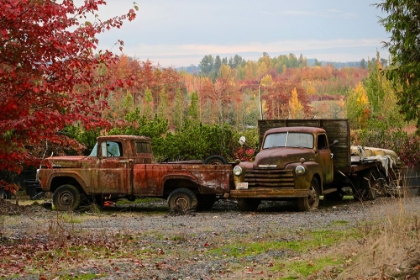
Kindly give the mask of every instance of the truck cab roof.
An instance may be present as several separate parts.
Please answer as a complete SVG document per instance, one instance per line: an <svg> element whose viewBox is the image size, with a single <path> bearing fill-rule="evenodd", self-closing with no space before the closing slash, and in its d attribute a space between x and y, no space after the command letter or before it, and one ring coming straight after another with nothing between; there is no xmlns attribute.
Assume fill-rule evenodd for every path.
<svg viewBox="0 0 420 280"><path fill-rule="evenodd" d="M145 136L127 135L108 135L106 136L101 136L97 137L97 139L102 141L105 140L113 141L117 140L121 141L122 140L131 140L138 141L151 142L151 140L150 138Z"/></svg>
<svg viewBox="0 0 420 280"><path fill-rule="evenodd" d="M275 133L282 132L302 132L316 134L322 133L326 133L326 131L324 129L315 127L309 127L297 126L295 127L284 127L274 128L267 130L265 134Z"/></svg>

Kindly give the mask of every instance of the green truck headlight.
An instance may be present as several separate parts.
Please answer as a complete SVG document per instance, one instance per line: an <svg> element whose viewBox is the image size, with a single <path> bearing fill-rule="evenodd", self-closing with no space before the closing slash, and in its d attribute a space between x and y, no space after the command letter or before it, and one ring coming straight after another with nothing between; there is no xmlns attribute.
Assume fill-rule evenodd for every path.
<svg viewBox="0 0 420 280"><path fill-rule="evenodd" d="M306 170L305 171L305 167L302 165L300 165L296 167L295 172L297 175L304 175Z"/></svg>
<svg viewBox="0 0 420 280"><path fill-rule="evenodd" d="M237 165L237 167L236 165L233 169L233 173L236 177L237 176L241 175L243 171L241 167Z"/></svg>

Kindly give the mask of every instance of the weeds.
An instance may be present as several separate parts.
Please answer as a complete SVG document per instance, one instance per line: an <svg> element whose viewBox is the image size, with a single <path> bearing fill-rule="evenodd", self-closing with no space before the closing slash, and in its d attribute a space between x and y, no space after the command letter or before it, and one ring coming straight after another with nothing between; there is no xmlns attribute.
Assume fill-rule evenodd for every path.
<svg viewBox="0 0 420 280"><path fill-rule="evenodd" d="M408 204L413 202L408 198L400 198L398 203L384 206L385 212L382 219L368 223L362 223L357 227L359 238L355 238L353 242L349 242L343 246L343 250L352 252L353 262L340 274L338 278L355 278L366 277L380 279L397 278L418 279L420 275L420 250L418 246L420 237L419 218L419 213L406 211Z"/></svg>
<svg viewBox="0 0 420 280"><path fill-rule="evenodd" d="M27 230L36 234L21 238L8 238L10 232L9 224L14 226L18 224L0 215L0 234L2 234L0 256L0 277L24 277L28 275L47 275L46 278L64 279L63 270L71 277L81 279L91 279L93 267L109 267L122 270L122 263L128 263L127 268L135 266L139 276L145 269L175 271L177 265L215 262L226 263L218 269L233 278L311 279L385 279L398 278L413 279L420 278L420 251L418 247L420 236L420 213L408 211L412 202L409 198L400 198L389 203L376 201L374 207L368 207L377 214L377 218L372 218L367 210L363 221L356 224L343 219L336 219L323 228L279 228L279 221L269 220L264 226L252 227L252 221L259 217L246 217L245 227L239 229L235 226L225 226L223 230L217 231L209 224L204 222L199 231L192 230L182 218L166 216L166 210L156 219L168 219L172 227L181 226L168 232L144 228L133 232L129 223L131 218L137 218L144 214L128 213L118 213L118 217L125 220L120 223L121 227L109 229L107 219L117 214L115 208L113 214L100 212L92 216L84 213L57 212L44 224L34 223L38 227ZM87 230L79 226L91 218L99 222L94 230ZM108 277L106 270L99 270L95 277ZM80 273L84 268L87 273ZM310 213L316 215L321 213Z"/></svg>

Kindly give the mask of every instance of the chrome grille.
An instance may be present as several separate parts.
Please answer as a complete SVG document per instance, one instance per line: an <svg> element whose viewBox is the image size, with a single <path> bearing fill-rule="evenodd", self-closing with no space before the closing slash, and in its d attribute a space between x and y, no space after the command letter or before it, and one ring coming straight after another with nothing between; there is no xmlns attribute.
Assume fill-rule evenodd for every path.
<svg viewBox="0 0 420 280"><path fill-rule="evenodd" d="M245 174L245 182L248 182L248 187L275 187L290 188L294 188L294 181L293 172L290 170L268 169L255 169L253 170L247 170Z"/></svg>

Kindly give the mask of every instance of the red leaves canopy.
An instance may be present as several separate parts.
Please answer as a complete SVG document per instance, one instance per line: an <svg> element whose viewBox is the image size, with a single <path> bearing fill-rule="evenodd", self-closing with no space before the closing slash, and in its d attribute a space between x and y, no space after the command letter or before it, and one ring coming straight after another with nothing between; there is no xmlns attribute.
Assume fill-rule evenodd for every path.
<svg viewBox="0 0 420 280"><path fill-rule="evenodd" d="M78 120L84 127L93 127L106 124L100 118L101 109L106 105L103 100L110 88L119 86L109 81L105 70L108 65L115 63L117 57L108 51L93 52L97 48L98 40L95 36L104 31L114 27L119 28L126 19L133 20L136 14L133 8L125 15L102 21L97 18L94 23L84 22L88 15L97 11L99 6L106 4L103 0L86 1L83 6L76 7L71 0L64 0L60 5L51 0L36 1L30 0L0 0L0 147L0 169L18 170L25 164L34 163L35 159L25 147L37 145L43 140L52 140L57 138L57 132ZM119 41L121 47L123 42Z"/></svg>

